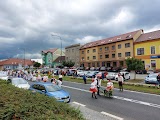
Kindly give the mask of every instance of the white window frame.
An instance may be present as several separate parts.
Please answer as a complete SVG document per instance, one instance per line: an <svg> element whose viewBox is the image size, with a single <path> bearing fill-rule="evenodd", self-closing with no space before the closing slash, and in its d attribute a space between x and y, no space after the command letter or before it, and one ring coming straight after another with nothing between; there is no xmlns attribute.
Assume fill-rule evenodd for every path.
<svg viewBox="0 0 160 120"><path fill-rule="evenodd" d="M156 54L156 46L150 46L150 54L153 55ZM153 54L151 52L151 48L154 47L155 49L155 53Z"/></svg>

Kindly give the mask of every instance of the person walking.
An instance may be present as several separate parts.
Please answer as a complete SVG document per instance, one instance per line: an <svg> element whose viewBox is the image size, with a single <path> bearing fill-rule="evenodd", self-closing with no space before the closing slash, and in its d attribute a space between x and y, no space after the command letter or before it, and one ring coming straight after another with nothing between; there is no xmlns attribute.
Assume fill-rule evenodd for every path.
<svg viewBox="0 0 160 120"><path fill-rule="evenodd" d="M92 82L91 85L90 90L92 93L92 98L98 99L97 98L97 97L95 93L97 92L97 86L96 88L97 83L94 78L93 80L92 78Z"/></svg>
<svg viewBox="0 0 160 120"><path fill-rule="evenodd" d="M84 74L83 76L84 84L87 84L86 79L86 75Z"/></svg>
<svg viewBox="0 0 160 120"><path fill-rule="evenodd" d="M118 74L118 78L119 90L122 91L123 91L123 84L124 80L120 73Z"/></svg>
<svg viewBox="0 0 160 120"><path fill-rule="evenodd" d="M98 75L95 79L97 82L97 95L101 96L100 95L99 91L101 84L101 80L99 76Z"/></svg>
<svg viewBox="0 0 160 120"><path fill-rule="evenodd" d="M157 77L158 88L159 90L160 82L160 72Z"/></svg>

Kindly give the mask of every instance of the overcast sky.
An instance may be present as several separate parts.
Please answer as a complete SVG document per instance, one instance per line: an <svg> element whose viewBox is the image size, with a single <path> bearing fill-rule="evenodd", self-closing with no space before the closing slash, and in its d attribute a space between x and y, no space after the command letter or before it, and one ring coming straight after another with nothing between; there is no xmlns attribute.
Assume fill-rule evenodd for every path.
<svg viewBox="0 0 160 120"><path fill-rule="evenodd" d="M160 29L160 14L159 16L160 8L160 0L101 0L0 0L0 59L2 59L14 57L23 58L25 49L25 53L26 58L41 58L40 52L47 49L54 48L61 48L61 42L60 38L55 36L50 36L53 34L60 36L62 40L62 47L69 46L69 45L78 43L83 44L93 41L129 32L136 30L142 29L146 32L148 32Z"/></svg>

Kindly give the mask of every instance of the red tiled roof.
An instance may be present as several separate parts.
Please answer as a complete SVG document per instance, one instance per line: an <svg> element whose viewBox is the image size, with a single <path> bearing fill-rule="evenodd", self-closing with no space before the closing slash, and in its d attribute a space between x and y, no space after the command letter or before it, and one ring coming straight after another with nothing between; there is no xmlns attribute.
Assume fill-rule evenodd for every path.
<svg viewBox="0 0 160 120"><path fill-rule="evenodd" d="M20 64L24 65L24 59L15 58L11 58L3 61L0 61L0 65L14 65L12 64L16 65ZM33 65L34 62L30 60L26 59L25 60L25 65L29 65L29 66Z"/></svg>
<svg viewBox="0 0 160 120"><path fill-rule="evenodd" d="M138 31L135 31L127 33L112 37L100 40L99 40L92 42L86 44L81 47L80 49L83 49L96 46L107 44L116 42L129 39L132 39L135 34L139 31L140 31L140 30L136 30ZM142 31L142 28L141 30Z"/></svg>
<svg viewBox="0 0 160 120"><path fill-rule="evenodd" d="M140 42L152 40L160 38L160 30L156 31L155 31L147 33L142 34L135 42Z"/></svg>
<svg viewBox="0 0 160 120"><path fill-rule="evenodd" d="M54 53L58 48L52 48L54 49L45 50L41 51L45 53L50 52Z"/></svg>

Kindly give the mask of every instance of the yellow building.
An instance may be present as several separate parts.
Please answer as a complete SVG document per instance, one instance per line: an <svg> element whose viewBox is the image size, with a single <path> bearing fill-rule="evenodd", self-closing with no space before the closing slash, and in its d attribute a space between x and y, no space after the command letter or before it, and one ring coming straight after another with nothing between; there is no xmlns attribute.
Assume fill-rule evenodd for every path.
<svg viewBox="0 0 160 120"><path fill-rule="evenodd" d="M143 30L139 30L135 31L127 33L112 37L88 43L84 45L80 48L80 65L86 67L122 67L126 67L125 63L125 59L128 57L134 57L134 49L133 44L136 39L143 33Z"/></svg>
<svg viewBox="0 0 160 120"><path fill-rule="evenodd" d="M134 46L134 50L135 58L142 59L142 60L144 63L145 64L145 68L146 70L150 69L157 70L155 69L160 69L160 30L159 30L157 31L156 31L148 33L143 34L135 41Z"/></svg>

